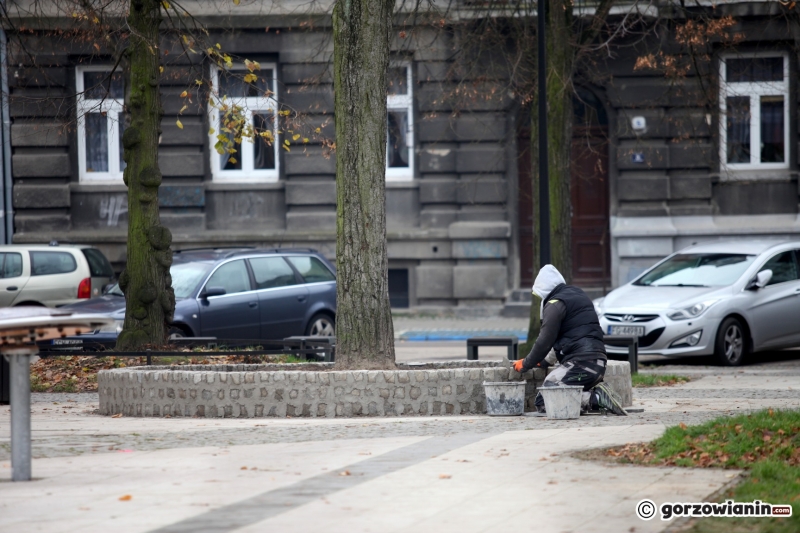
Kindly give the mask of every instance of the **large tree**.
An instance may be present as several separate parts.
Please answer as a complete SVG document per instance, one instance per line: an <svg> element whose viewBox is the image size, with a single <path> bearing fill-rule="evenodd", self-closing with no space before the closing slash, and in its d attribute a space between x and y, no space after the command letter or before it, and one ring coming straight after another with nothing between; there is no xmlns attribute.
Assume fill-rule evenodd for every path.
<svg viewBox="0 0 800 533"><path fill-rule="evenodd" d="M129 64L126 104L131 116L131 122L123 134L124 160L127 164L124 174L124 181L128 188L128 220L127 265L120 278L120 287L126 296L126 313L124 327L116 343L119 350L136 350L148 345L160 345L165 341L167 324L172 320L175 302L169 270L172 262L171 242L172 238L170 231L159 223L158 190L162 179L158 163L158 145L162 112L158 80L160 75L159 50L161 14L161 2L157 0L132 0L127 19L131 31L128 48L125 53Z"/></svg>
<svg viewBox="0 0 800 533"><path fill-rule="evenodd" d="M337 368L375 369L393 368L395 359L393 326L388 291L388 265L386 239L385 180L387 121L386 74L388 66L394 2L390 0L337 0L333 13L337 205Z"/></svg>

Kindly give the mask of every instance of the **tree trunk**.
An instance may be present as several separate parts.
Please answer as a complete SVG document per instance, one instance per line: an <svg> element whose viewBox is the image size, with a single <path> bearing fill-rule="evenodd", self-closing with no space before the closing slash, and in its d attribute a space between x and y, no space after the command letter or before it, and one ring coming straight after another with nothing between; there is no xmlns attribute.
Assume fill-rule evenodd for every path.
<svg viewBox="0 0 800 533"><path fill-rule="evenodd" d="M551 260L569 284L572 274L571 237L570 157L573 116L573 89L572 80L575 49L572 41L573 35L572 13L573 3L569 0L549 0L546 38L547 48L548 159L551 233Z"/></svg>
<svg viewBox="0 0 800 533"><path fill-rule="evenodd" d="M137 350L149 345L161 345L165 342L167 323L172 320L175 302L169 270L172 261L171 232L159 223L158 188L161 183L161 175L158 165L158 142L160 131L161 108L159 89L159 28L161 20L160 2L156 0L132 0L127 21L131 31L127 55L130 66L130 73L127 80L127 107L132 120L122 136L125 163L124 180L128 188L128 224L127 265L120 277L119 284L126 296L126 313L123 331L118 338L117 350Z"/></svg>
<svg viewBox="0 0 800 533"><path fill-rule="evenodd" d="M531 170L530 174L531 180L531 201L534 211L532 218L532 270L534 279L540 267L540 232L538 211L540 198L539 193L539 167L538 144L538 107L535 103L531 106L531 117L530 128L531 134L529 150L530 150ZM533 294L526 342L519 348L521 356L525 356L531 350L540 331L541 323L539 299Z"/></svg>
<svg viewBox="0 0 800 533"><path fill-rule="evenodd" d="M336 0L333 13L335 113L337 170L337 342L336 367L342 369L378 369L393 368L395 359L393 326L388 291L388 265L386 241L385 182L387 115L386 73L388 66L392 10L395 3L389 0Z"/></svg>

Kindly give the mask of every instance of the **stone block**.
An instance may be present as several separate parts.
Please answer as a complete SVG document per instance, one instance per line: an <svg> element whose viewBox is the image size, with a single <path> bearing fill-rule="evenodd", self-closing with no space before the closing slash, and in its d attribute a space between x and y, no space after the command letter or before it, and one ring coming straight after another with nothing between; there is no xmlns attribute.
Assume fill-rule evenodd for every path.
<svg viewBox="0 0 800 533"><path fill-rule="evenodd" d="M288 85L332 84L332 73L333 65L328 63L308 63L297 63L281 64L279 68L281 72L281 82Z"/></svg>
<svg viewBox="0 0 800 533"><path fill-rule="evenodd" d="M400 240L390 239L387 245L387 251L389 259L397 260L404 259L449 259L451 255L452 246L450 241L444 240Z"/></svg>
<svg viewBox="0 0 800 533"><path fill-rule="evenodd" d="M202 232L206 226L205 213L161 213L160 216L161 223L168 228L175 234L182 233L195 233Z"/></svg>
<svg viewBox="0 0 800 533"><path fill-rule="evenodd" d="M289 205L319 205L321 204L336 205L336 182L333 180L315 180L291 181L286 181L286 203Z"/></svg>
<svg viewBox="0 0 800 533"><path fill-rule="evenodd" d="M52 121L54 122L35 122L15 123L11 125L11 132L12 146L17 147L54 147L69 146L69 137L67 129L63 123Z"/></svg>
<svg viewBox="0 0 800 533"><path fill-rule="evenodd" d="M178 185L166 184L161 186L158 191L159 207L205 207L205 187L200 183L195 184Z"/></svg>
<svg viewBox="0 0 800 533"><path fill-rule="evenodd" d="M452 257L458 259L505 259L508 255L508 242L505 240L457 240L452 243Z"/></svg>
<svg viewBox="0 0 800 533"><path fill-rule="evenodd" d="M720 215L751 215L762 214L797 213L798 203L797 185L791 182L767 182L763 181L747 182L739 182L727 181L713 184L713 200L718 207Z"/></svg>
<svg viewBox="0 0 800 533"><path fill-rule="evenodd" d="M457 145L436 144L424 146L419 153L419 168L421 173L451 173L456 171L456 159Z"/></svg>
<svg viewBox="0 0 800 533"><path fill-rule="evenodd" d="M669 150L666 143L656 141L640 142L622 141L616 149L617 166L621 170L637 170L664 169L669 167Z"/></svg>
<svg viewBox="0 0 800 533"><path fill-rule="evenodd" d="M416 293L417 297L432 298L452 298L453 294L453 266L435 266L421 265L416 267Z"/></svg>
<svg viewBox="0 0 800 533"><path fill-rule="evenodd" d="M607 363L606 372L603 379L617 395L621 399L622 407L628 407L632 406L632 384L629 361L619 361L609 360Z"/></svg>
<svg viewBox="0 0 800 533"><path fill-rule="evenodd" d="M672 237L627 237L617 239L617 249L619 257L664 257L674 252Z"/></svg>
<svg viewBox="0 0 800 533"><path fill-rule="evenodd" d="M494 144L487 145L476 145L462 146L458 151L456 157L456 171L460 173L501 173L505 171L506 154L502 146Z"/></svg>
<svg viewBox="0 0 800 533"><path fill-rule="evenodd" d="M291 210L286 213L286 228L290 231L317 232L321 231L326 232L336 232L336 215L335 208L332 209L322 209L311 211L303 211Z"/></svg>
<svg viewBox="0 0 800 533"><path fill-rule="evenodd" d="M681 200L679 201L670 201L668 206L670 214L673 216L711 216L713 213L713 208L708 200Z"/></svg>
<svg viewBox="0 0 800 533"><path fill-rule="evenodd" d="M176 152L159 150L159 167L164 177L203 177L205 173L204 161L205 157L202 153L195 151L186 151Z"/></svg>
<svg viewBox="0 0 800 533"><path fill-rule="evenodd" d="M623 139L642 139L665 138L669 135L669 126L663 109L620 109L616 121L618 138ZM643 130L633 130L632 121L633 117L643 117L647 127Z"/></svg>
<svg viewBox="0 0 800 533"><path fill-rule="evenodd" d="M504 114L490 113L473 113L471 114L463 114L457 119L455 132L458 140L462 142L477 141L502 141L506 138L507 132L506 119Z"/></svg>
<svg viewBox="0 0 800 533"><path fill-rule="evenodd" d="M711 137L711 127L709 119L703 109L692 109L672 108L667 114L667 122L669 126L669 137L676 138L690 138Z"/></svg>
<svg viewBox="0 0 800 533"><path fill-rule="evenodd" d="M62 232L70 229L70 216L65 214L31 214L23 212L18 212L14 214L14 222L15 234L19 233L54 232Z"/></svg>
<svg viewBox="0 0 800 533"><path fill-rule="evenodd" d="M479 205L464 205L460 206L457 215L458 222L493 222L504 221L508 218L506 209L501 206L485 206Z"/></svg>
<svg viewBox="0 0 800 533"><path fill-rule="evenodd" d="M511 234L511 228L510 223L498 221L496 222L458 222L450 225L448 231L449 237L453 239L502 239L509 238Z"/></svg>
<svg viewBox="0 0 800 533"><path fill-rule="evenodd" d="M417 71L416 72L416 79L419 83L444 81L448 81L452 76L452 71L453 63L446 61L421 61L415 63Z"/></svg>
<svg viewBox="0 0 800 533"><path fill-rule="evenodd" d="M62 89L45 88L39 89L26 89L10 94L9 101L9 108L10 116L15 119L20 118L63 117L69 114L70 120L74 120L74 98L66 96L66 91Z"/></svg>
<svg viewBox="0 0 800 533"><path fill-rule="evenodd" d="M63 67L47 67L38 66L32 67L15 68L12 76L9 76L8 82L10 87L14 88L31 87L65 87L67 84L67 69Z"/></svg>
<svg viewBox="0 0 800 533"><path fill-rule="evenodd" d="M463 204L477 204L502 203L506 201L508 185L504 178L492 176L469 175L467 176L462 176L457 185L457 202Z"/></svg>
<svg viewBox="0 0 800 533"><path fill-rule="evenodd" d="M703 91L696 79L691 79L675 82L665 77L661 77L639 78L617 78L607 87L606 92L609 102L613 107L642 108L653 107L676 106L680 107L693 106L703 101Z"/></svg>
<svg viewBox="0 0 800 533"><path fill-rule="evenodd" d="M669 151L669 168L676 168L685 169L692 168L710 168L714 165L713 148L711 144L692 141L670 144Z"/></svg>
<svg viewBox="0 0 800 533"><path fill-rule="evenodd" d="M16 209L25 208L49 208L70 207L70 196L69 185L65 184L61 185L39 185L17 184L13 186L13 204Z"/></svg>
<svg viewBox="0 0 800 533"><path fill-rule="evenodd" d="M457 183L455 177L447 179L425 179L420 181L419 188L420 203L455 203L457 198Z"/></svg>
<svg viewBox="0 0 800 533"><path fill-rule="evenodd" d="M619 200L665 200L669 198L669 179L665 174L649 173L624 173L618 178L617 187Z"/></svg>
<svg viewBox="0 0 800 533"><path fill-rule="evenodd" d="M452 142L456 140L456 136L454 120L449 114L435 114L428 116L424 116L415 124L415 131L419 142L427 143L430 142L436 143L447 142Z"/></svg>
<svg viewBox="0 0 800 533"><path fill-rule="evenodd" d="M415 187L395 188L397 187L387 187L386 192L386 215L387 227L389 231L405 228L418 227L420 206L419 189Z"/></svg>
<svg viewBox="0 0 800 533"><path fill-rule="evenodd" d="M280 43L279 47L281 63L289 64L293 63L297 64L313 62L322 63L332 63L333 44L333 40L328 32L285 31L280 33Z"/></svg>
<svg viewBox="0 0 800 533"><path fill-rule="evenodd" d="M334 97L332 85L313 85L309 86L298 85L294 86L287 86L280 94L280 100L282 104L290 107L302 113L322 113L333 112L334 106Z"/></svg>
<svg viewBox="0 0 800 533"><path fill-rule="evenodd" d="M286 203L284 199L284 191L280 189L274 190L251 190L211 191L207 192L207 204L206 211L209 229L222 230L247 230L251 231L255 228L270 229L283 229L286 225Z"/></svg>
<svg viewBox="0 0 800 533"><path fill-rule="evenodd" d="M296 149L284 154L284 171L287 176L296 175L335 175L336 171L336 160L335 156L326 157L321 147L314 146L310 146L303 150Z"/></svg>
<svg viewBox="0 0 800 533"><path fill-rule="evenodd" d="M508 275L507 268L503 265L460 265L453 268L453 297L461 299L484 298L504 298L506 289L506 282Z"/></svg>
<svg viewBox="0 0 800 533"><path fill-rule="evenodd" d="M68 153L48 153L29 154L16 154L12 156L12 169L14 177L67 177L71 175L71 170L70 157Z"/></svg>
<svg viewBox="0 0 800 533"><path fill-rule="evenodd" d="M207 130L198 117L186 117L181 119L183 129L178 128L173 118L163 119L161 123L162 133L159 146L195 145L205 146Z"/></svg>
<svg viewBox="0 0 800 533"><path fill-rule="evenodd" d="M455 206L445 207L422 207L420 214L420 228L446 228L458 219L458 211Z"/></svg>
<svg viewBox="0 0 800 533"><path fill-rule="evenodd" d="M705 174L672 174L669 179L670 181L670 198L679 200L690 199L707 199L711 198L712 190L711 179L709 175Z"/></svg>
<svg viewBox="0 0 800 533"><path fill-rule="evenodd" d="M631 201L620 201L619 205L618 216L625 217L649 217L668 216L669 212L666 201L649 202L641 201L629 202Z"/></svg>

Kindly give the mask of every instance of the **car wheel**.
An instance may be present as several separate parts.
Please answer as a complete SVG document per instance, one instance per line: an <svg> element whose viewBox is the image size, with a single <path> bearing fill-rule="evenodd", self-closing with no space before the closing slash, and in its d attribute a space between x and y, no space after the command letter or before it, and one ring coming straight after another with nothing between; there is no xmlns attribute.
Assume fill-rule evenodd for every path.
<svg viewBox="0 0 800 533"><path fill-rule="evenodd" d="M168 339L170 340L187 337L188 335L186 331L179 327L174 326L169 328L168 333Z"/></svg>
<svg viewBox="0 0 800 533"><path fill-rule="evenodd" d="M715 355L719 363L725 366L736 366L741 365L747 356L748 346L748 341L745 330L740 320L733 317L729 317L722 322L717 333L715 345Z"/></svg>
<svg viewBox="0 0 800 533"><path fill-rule="evenodd" d="M306 336L312 336L329 337L335 335L335 319L329 315L320 313L321 314L314 315L310 321L306 329Z"/></svg>

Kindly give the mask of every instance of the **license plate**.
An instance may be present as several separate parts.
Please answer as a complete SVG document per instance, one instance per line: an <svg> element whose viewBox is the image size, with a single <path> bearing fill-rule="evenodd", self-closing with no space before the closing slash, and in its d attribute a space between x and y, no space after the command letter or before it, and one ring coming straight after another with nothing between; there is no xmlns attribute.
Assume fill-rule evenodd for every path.
<svg viewBox="0 0 800 533"><path fill-rule="evenodd" d="M608 326L608 335L617 336L631 336L640 337L644 336L645 332L644 326Z"/></svg>

